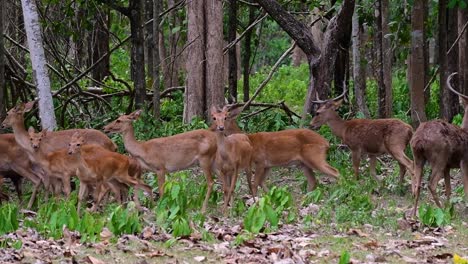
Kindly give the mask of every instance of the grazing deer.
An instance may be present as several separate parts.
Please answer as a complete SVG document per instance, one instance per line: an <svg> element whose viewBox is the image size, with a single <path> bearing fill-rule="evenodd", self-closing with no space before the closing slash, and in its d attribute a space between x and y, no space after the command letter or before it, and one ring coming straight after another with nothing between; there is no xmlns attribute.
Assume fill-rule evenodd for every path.
<svg viewBox="0 0 468 264"><path fill-rule="evenodd" d="M152 189L140 179L141 171L140 166L129 157L118 153L110 151L98 145L90 144L85 144L85 139L82 133L78 131L73 134L68 150L68 154L71 158L71 166L77 168L77 175L80 180L80 184L78 208L81 208L81 202L85 196L89 187L95 186L97 197L94 205L91 210L95 210L100 203L106 192L104 186L113 180L134 187L134 200L138 208L141 207L139 202L137 189L148 192L149 195L152 196Z"/></svg>
<svg viewBox="0 0 468 264"><path fill-rule="evenodd" d="M462 128L454 125L442 120L429 121L421 124L416 130L410 143L413 152L414 160L414 173L412 185L412 190L415 197L415 202L412 214L416 215L423 173L423 168L426 162L429 162L432 171L430 176L428 188L437 206L442 207L436 191L437 184L443 175L445 182L445 192L448 199L451 193L450 178L450 168L461 168L463 180L465 196L468 197L468 97L456 91L451 85L451 79L457 73L452 73L447 79L447 85L450 90L458 95L462 102L464 109L464 114Z"/></svg>
<svg viewBox="0 0 468 264"><path fill-rule="evenodd" d="M211 131L201 129L187 132L167 137L153 139L146 141L136 141L134 134L133 121L137 120L141 113L140 109L128 115L123 115L104 127L105 132L122 134L125 148L127 152L139 162L143 169L155 172L158 176L158 185L160 197L164 192L165 173L182 170L190 167L198 163L202 169L206 177L207 183L207 191L202 208L202 212L206 211L207 204L213 188L213 182L211 168L216 152L216 135Z"/></svg>
<svg viewBox="0 0 468 264"><path fill-rule="evenodd" d="M13 134L0 134L0 173L4 176L9 175L11 176L20 200L21 198L20 180L18 178L18 174L33 182L33 192L27 205L27 209L30 209L35 200L36 195L41 183L41 179L39 171L31 162L28 156L21 147L17 143Z"/></svg>
<svg viewBox="0 0 468 264"><path fill-rule="evenodd" d="M225 135L224 131L226 121L229 115L228 107L226 106L220 111L213 107L211 111L211 115L216 128L217 150L215 160L215 168L218 173L223 184L224 196L224 210L225 212L230 201L238 178L238 172L241 170L245 170L250 191L253 193L251 179L251 168L253 148L247 135L243 134L239 134Z"/></svg>
<svg viewBox="0 0 468 264"><path fill-rule="evenodd" d="M316 132L306 129L291 129L275 132L261 132L247 135L253 148L252 160L255 165L255 179L252 188L253 195L255 196L259 185L267 192L267 188L264 183L265 179L269 174L272 167L297 165L301 166L308 182L308 192L315 189L317 182L314 171L317 170L335 179L339 176L338 170L328 164L326 160L329 142ZM237 116L243 109L241 107L228 112L228 116L225 122L225 134L228 135L239 133L243 133L237 125L235 120ZM212 125L211 129L216 128Z"/></svg>
<svg viewBox="0 0 468 264"><path fill-rule="evenodd" d="M373 120L367 119L355 119L346 121L340 118L336 111L340 106L342 102L342 97L346 94L346 89L342 95L334 99L325 101L314 101L321 104L310 124L313 129L317 129L325 124L329 125L333 134L338 137L351 149L353 168L356 179L359 179L359 167L362 155L367 154L370 159L370 174L378 181L375 170L377 157L379 155L387 153L398 161L400 169L400 184L403 183L404 177L406 170L413 174L412 161L405 155L404 151L412 136L413 132L411 126L397 119L377 119Z"/></svg>
<svg viewBox="0 0 468 264"><path fill-rule="evenodd" d="M41 151L45 156L48 153L67 147L73 133L78 131L82 132L88 142L101 145L107 149L114 151L117 149L116 145L103 133L97 130L91 129L71 129L67 130L57 131L47 133L47 137L39 137L42 146ZM1 125L4 127L12 127L14 136L16 142L27 154L32 163L35 164L39 163L37 160L39 152L37 151L40 144L31 144L31 139L28 132L25 128L24 123L24 113L29 112L34 105L34 102L29 102L25 104L21 103L7 112L7 116ZM49 179L46 174L42 173L42 178L47 189L49 186ZM68 195L71 188L69 183L63 183L68 186L64 186L65 193Z"/></svg>

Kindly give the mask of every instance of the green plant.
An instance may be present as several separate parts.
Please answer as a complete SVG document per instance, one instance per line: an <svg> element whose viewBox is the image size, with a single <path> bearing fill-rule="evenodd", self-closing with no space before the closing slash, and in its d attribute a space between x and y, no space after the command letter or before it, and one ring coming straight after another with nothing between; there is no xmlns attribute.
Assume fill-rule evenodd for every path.
<svg viewBox="0 0 468 264"><path fill-rule="evenodd" d="M0 235L10 232L16 231L17 230L19 225L18 220L18 208L15 204L9 203L6 204L1 206L0 209Z"/></svg>
<svg viewBox="0 0 468 264"><path fill-rule="evenodd" d="M340 264L346 264L350 263L350 256L349 252L345 250L345 251L342 252L340 256L339 263Z"/></svg>
<svg viewBox="0 0 468 264"><path fill-rule="evenodd" d="M454 208L451 204L447 209L442 209L438 207L434 207L428 204L422 204L419 208L418 217L422 224L426 226L433 227L438 227L446 225L450 223L452 218L454 214Z"/></svg>
<svg viewBox="0 0 468 264"><path fill-rule="evenodd" d="M125 210L122 206L116 207L111 213L107 225L109 229L114 235L118 236L122 234L134 234L141 231L141 227L140 218L138 213L134 207L129 205ZM129 203L134 204L135 203Z"/></svg>

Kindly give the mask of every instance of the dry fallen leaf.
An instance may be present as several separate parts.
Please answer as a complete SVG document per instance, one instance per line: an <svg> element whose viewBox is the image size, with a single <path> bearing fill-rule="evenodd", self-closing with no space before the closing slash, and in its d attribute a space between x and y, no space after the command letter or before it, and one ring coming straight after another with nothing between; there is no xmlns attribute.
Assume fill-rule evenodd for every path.
<svg viewBox="0 0 468 264"><path fill-rule="evenodd" d="M206 260L206 257L204 256L197 256L193 258L195 259L194 260L198 262L202 262Z"/></svg>
<svg viewBox="0 0 468 264"><path fill-rule="evenodd" d="M347 233L349 235L356 235L360 237L368 237L369 235L358 229L352 229L354 228L350 229L349 230Z"/></svg>
<svg viewBox="0 0 468 264"><path fill-rule="evenodd" d="M104 227L101 232L100 235L101 241L103 241L108 242L109 240L113 235L111 231L106 227Z"/></svg>
<svg viewBox="0 0 468 264"><path fill-rule="evenodd" d="M106 264L105 262L101 260L91 256L88 256L84 258L84 261L88 263L95 264Z"/></svg>

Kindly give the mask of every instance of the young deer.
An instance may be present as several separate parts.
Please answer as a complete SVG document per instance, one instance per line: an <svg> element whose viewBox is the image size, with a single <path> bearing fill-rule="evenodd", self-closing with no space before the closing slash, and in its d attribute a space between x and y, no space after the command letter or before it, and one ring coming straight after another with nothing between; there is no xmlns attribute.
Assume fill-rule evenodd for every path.
<svg viewBox="0 0 468 264"><path fill-rule="evenodd" d="M127 152L139 162L143 169L149 170L155 172L158 176L158 183L159 193L162 197L164 191L165 173L182 170L190 167L198 163L202 169L206 177L207 183L207 191L202 208L202 212L206 211L207 204L213 188L213 182L211 170L211 166L216 153L216 136L213 132L202 129L187 132L169 137L157 138L146 141L137 141L134 136L133 121L137 120L141 113L140 109L128 115L123 115L103 128L105 132L122 134L125 148Z"/></svg>
<svg viewBox="0 0 468 264"><path fill-rule="evenodd" d="M97 130L91 129L71 129L67 130L57 131L47 133L47 137L40 137L42 146L41 151L45 156L48 153L67 147L72 135L77 131L82 132L88 142L101 145L107 149L113 151L117 149L116 145L103 133ZM35 149L31 143L31 139L28 132L25 128L24 123L24 113L29 112L34 105L34 102L29 102L25 104L23 102L7 112L7 116L1 125L4 127L12 127L14 136L16 142L27 154L30 160L34 164L40 163L37 160L39 152L37 152L38 144ZM43 181L47 189L49 186L49 177L43 173L41 173ZM64 183L68 185L64 187L66 194L68 194L70 189L70 183Z"/></svg>
<svg viewBox="0 0 468 264"><path fill-rule="evenodd" d="M237 180L239 170L245 170L249 190L253 193L251 182L251 168L253 148L247 135L243 134L239 134L225 135L225 122L230 114L226 106L219 112L214 106L211 111L211 115L216 128L217 149L215 161L215 168L218 173L223 184L224 196L224 210L225 212L231 199Z"/></svg>
<svg viewBox="0 0 468 264"><path fill-rule="evenodd" d="M247 135L253 148L252 160L255 165L255 179L252 188L253 194L255 197L259 185L267 192L264 182L272 167L296 165L301 166L308 182L308 192L315 189L317 181L313 170L317 170L335 179L339 177L339 172L327 163L326 159L329 146L328 141L316 132L305 129L290 129L276 132L261 132ZM242 110L242 108L237 108L229 112L226 122L225 134L229 135L238 133L242 133L235 120L237 116ZM212 125L211 129L215 129Z"/></svg>
<svg viewBox="0 0 468 264"><path fill-rule="evenodd" d="M68 150L68 154L72 160L69 165L77 168L77 175L80 180L80 184L78 208L81 208L81 203L87 192L88 188L95 186L97 195L95 203L91 210L95 210L100 203L106 192L104 186L113 180L134 187L134 201L139 209L141 207L139 202L137 189L145 191L152 197L152 189L140 179L141 170L138 164L134 162L130 157L114 152L108 150L98 145L90 144L84 145L85 141L84 137L81 132L75 132L71 139Z"/></svg>
<svg viewBox="0 0 468 264"><path fill-rule="evenodd" d="M405 155L404 151L412 136L413 132L411 126L397 119L377 119L373 120L367 119L355 119L346 121L340 118L336 111L340 106L342 102L341 98L345 95L346 89L343 94L334 99L325 101L317 101L315 102L323 104L317 111L316 115L312 120L310 125L313 129L317 129L325 124L329 125L334 135L338 137L351 149L353 168L356 179L359 179L359 166L363 154L368 154L370 161L370 174L378 181L375 168L377 155L388 153L398 161L400 169L400 184L403 183L404 177L406 170L413 174L412 161Z"/></svg>
<svg viewBox="0 0 468 264"><path fill-rule="evenodd" d="M437 206L442 207L436 191L437 184L443 175L445 182L445 192L448 199L451 193L450 178L450 168L461 168L465 195L468 199L468 97L454 90L450 83L452 78L457 73L452 73L447 80L447 85L450 90L458 95L462 102L464 109L464 116L461 128L442 120L436 120L423 123L418 127L410 143L413 152L414 160L414 174L412 184L412 190L415 197L415 202L412 214L416 215L423 173L423 168L426 162L429 162L432 172L430 178L428 187Z"/></svg>

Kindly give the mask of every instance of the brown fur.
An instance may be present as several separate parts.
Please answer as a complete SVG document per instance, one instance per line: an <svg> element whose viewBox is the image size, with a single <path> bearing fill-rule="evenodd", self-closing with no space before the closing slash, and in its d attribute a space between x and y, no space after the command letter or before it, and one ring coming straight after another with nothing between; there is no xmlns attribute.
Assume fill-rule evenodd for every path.
<svg viewBox="0 0 468 264"><path fill-rule="evenodd" d="M140 110L128 115L123 115L114 121L104 127L104 132L123 133L124 144L127 152L139 162L143 169L149 170L155 172L158 176L158 186L161 197L164 193L165 173L182 170L190 167L198 163L202 169L206 177L208 187L203 206L201 211L206 211L207 204L212 191L213 183L211 172L211 166L215 156L216 150L216 142L215 133L208 130L200 129L168 137L151 139L147 141L137 141L134 136L134 132L132 122L139 118L141 112Z"/></svg>
<svg viewBox="0 0 468 264"><path fill-rule="evenodd" d="M375 170L376 156L387 153L393 157L399 162L400 170L400 183L403 182L405 171L409 170L412 175L412 161L405 155L404 151L412 136L413 132L411 126L397 119L377 119L373 120L367 119L355 119L347 121L342 120L335 111L341 105L341 101L337 102L330 100L318 109L316 115L311 122L311 127L318 128L325 124L329 125L333 134L341 139L352 151L353 167L356 178L359 178L359 166L362 155L368 154L370 158L370 167L371 175L377 179Z"/></svg>

